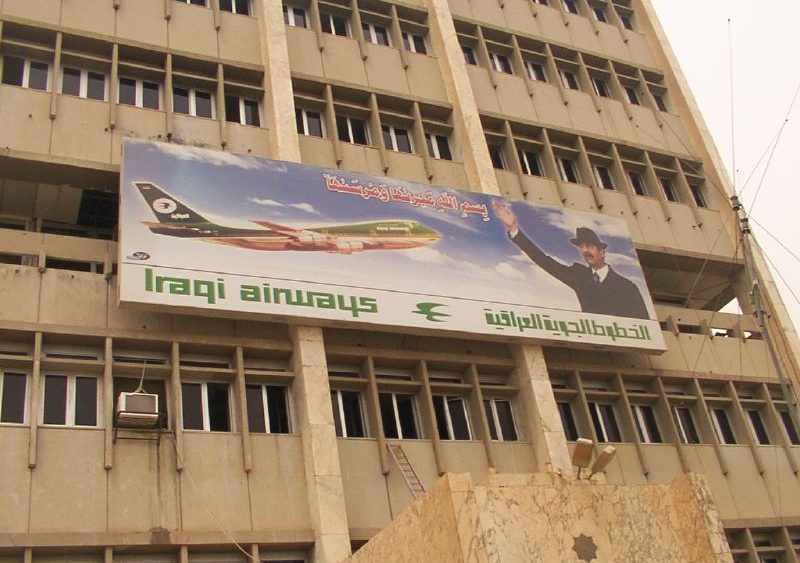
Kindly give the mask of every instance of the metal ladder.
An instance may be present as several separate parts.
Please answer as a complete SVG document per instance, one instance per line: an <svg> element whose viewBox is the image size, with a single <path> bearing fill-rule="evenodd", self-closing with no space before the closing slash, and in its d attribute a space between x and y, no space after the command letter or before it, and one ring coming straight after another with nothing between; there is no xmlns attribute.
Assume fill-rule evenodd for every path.
<svg viewBox="0 0 800 563"><path fill-rule="evenodd" d="M417 499L426 492L413 466L408 459L401 445L397 444L386 444L400 470L401 473L414 498Z"/></svg>

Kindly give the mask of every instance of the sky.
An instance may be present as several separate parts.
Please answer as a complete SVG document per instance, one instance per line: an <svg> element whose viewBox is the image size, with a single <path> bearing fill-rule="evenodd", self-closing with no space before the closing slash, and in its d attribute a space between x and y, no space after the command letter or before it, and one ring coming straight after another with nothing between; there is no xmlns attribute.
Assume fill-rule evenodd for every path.
<svg viewBox="0 0 800 563"><path fill-rule="evenodd" d="M790 110L800 83L800 35L797 31L797 23L800 19L800 2L792 0L651 0L731 177L735 162L735 186L749 212L758 243L772 263L773 276L781 291L784 302L797 328L800 324L800 277L800 253L800 231L797 227L795 205L800 203L800 98Z"/></svg>

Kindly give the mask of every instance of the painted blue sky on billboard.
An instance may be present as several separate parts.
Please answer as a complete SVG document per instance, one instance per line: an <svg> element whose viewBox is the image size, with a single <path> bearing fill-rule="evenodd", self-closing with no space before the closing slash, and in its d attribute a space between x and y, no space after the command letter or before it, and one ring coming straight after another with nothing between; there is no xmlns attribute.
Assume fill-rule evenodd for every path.
<svg viewBox="0 0 800 563"><path fill-rule="evenodd" d="M491 208L492 196L365 175L170 144L126 141L122 193L124 217L122 239L126 250L147 252L155 265L163 264L166 256L180 255L180 267L190 270L211 271L292 279L321 279L346 286L387 289L539 307L581 311L574 292L534 264L513 242ZM154 183L210 221L228 226L252 229L261 228L251 221L267 221L296 229L385 220L412 220L441 233L441 239L425 246L400 250L371 250L346 254L324 252L262 251L152 234L143 223L156 220L151 209L132 184L138 180ZM570 242L579 227L590 227L607 244L606 261L615 271L634 282L643 295L651 319L653 311L625 222L616 218L518 202L507 202L515 211L522 231L548 255L565 264L584 263L579 250ZM322 174L334 175L345 185L387 190L357 193L331 190ZM440 203L443 193L458 201L457 210L422 202L427 191ZM419 195L418 205L385 196L390 188ZM463 214L463 204L473 207Z"/></svg>

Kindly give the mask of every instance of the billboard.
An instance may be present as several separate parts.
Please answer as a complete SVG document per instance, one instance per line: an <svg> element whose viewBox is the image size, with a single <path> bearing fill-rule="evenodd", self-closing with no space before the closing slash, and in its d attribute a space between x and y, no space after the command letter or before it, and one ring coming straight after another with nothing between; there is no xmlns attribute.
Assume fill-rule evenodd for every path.
<svg viewBox="0 0 800 563"><path fill-rule="evenodd" d="M181 312L259 315L323 324L375 326L610 346L660 352L666 348L625 222L608 216L508 200L484 194L179 145L129 140L124 144L120 213L119 302Z"/></svg>

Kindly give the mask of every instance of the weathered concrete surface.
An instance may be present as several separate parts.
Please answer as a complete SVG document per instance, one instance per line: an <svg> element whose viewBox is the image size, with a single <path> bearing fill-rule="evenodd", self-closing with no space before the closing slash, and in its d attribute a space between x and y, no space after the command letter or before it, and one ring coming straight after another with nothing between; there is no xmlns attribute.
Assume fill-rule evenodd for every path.
<svg viewBox="0 0 800 563"><path fill-rule="evenodd" d="M473 486L468 475L445 474L425 496L414 503L348 560L352 563L393 561L490 562L640 562L679 563L694 562L733 563L716 508L701 477L689 473L665 485L612 485L565 479L555 474L493 475L483 484Z"/></svg>

